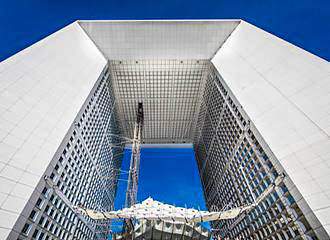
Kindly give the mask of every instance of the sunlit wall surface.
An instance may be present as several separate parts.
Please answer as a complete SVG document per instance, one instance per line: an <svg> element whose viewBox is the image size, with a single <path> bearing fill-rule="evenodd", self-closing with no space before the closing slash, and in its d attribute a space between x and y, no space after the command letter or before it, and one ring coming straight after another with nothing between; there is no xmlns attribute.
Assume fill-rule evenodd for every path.
<svg viewBox="0 0 330 240"><path fill-rule="evenodd" d="M279 175L285 173L271 154L266 152L267 147L263 148L264 142L255 128L225 84L213 66L205 90L198 125L199 134L196 135L195 146L203 187L208 209L217 210L251 204L270 186ZM273 235L276 239L290 239L308 236L312 239L318 238L290 191L294 192L294 186L287 176L285 181L260 204L254 210L235 219L215 222L211 225L217 230L220 236L232 239L238 237L245 239L264 239Z"/></svg>
<svg viewBox="0 0 330 240"><path fill-rule="evenodd" d="M261 146L280 174L283 170L288 177L285 184L302 214L297 211L297 215L293 218L307 236L309 235L308 224L318 236L319 239L328 239L330 230L330 205L328 177L330 173L329 165L330 161L329 120L330 101L329 97L330 87L330 67L329 63L313 55L251 25L243 21L236 29L231 36L217 53L212 62L231 92L234 104L245 112L258 132L254 130L253 133ZM238 101L234 102L234 96ZM277 230L276 234L282 231ZM306 225L305 218L308 222ZM277 225L275 229L279 229Z"/></svg>
<svg viewBox="0 0 330 240"><path fill-rule="evenodd" d="M118 123L116 117L115 102L106 61L76 22L7 60L1 64L1 166L0 181L1 185L0 238L19 239L70 239L74 236L78 239L93 239L96 231L105 237L108 233L106 227L99 229L92 220L80 218L72 209L73 205L81 204L94 208L112 209L114 201L117 174L112 174L121 164L120 148L114 148L109 145L120 141L110 134L118 134ZM110 175L114 178L101 178Z"/></svg>
<svg viewBox="0 0 330 240"><path fill-rule="evenodd" d="M32 209L19 235L35 239L51 238L58 239L69 239L73 237L80 239L107 238L108 232L108 227L97 223L89 219L80 216L75 213L73 206L78 205L83 205L89 208L111 210L114 205L114 198L116 193L117 173L121 163L121 148L111 146L120 140L111 134L118 134L118 125L115 115L114 100L111 94L111 86L108 81L108 74L106 70L101 76L75 121L72 125L59 148L51 165L46 170L42 179L37 187L41 192L35 191L30 202Z"/></svg>

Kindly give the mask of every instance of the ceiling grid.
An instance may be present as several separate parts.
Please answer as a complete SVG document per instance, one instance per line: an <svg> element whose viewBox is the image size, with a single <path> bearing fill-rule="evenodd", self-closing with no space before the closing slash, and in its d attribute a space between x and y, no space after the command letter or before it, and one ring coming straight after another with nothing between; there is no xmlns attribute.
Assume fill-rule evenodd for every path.
<svg viewBox="0 0 330 240"><path fill-rule="evenodd" d="M146 143L177 143L192 142L196 125L196 121L200 107L201 96L208 73L210 60L226 40L239 23L239 20L205 20L201 21L189 20L149 21L144 20L140 21L79 21L78 23L107 59L111 73L118 110L119 117L123 124L123 134L129 137L133 135L134 124L138 102L143 102L145 114L145 126L143 132L143 138Z"/></svg>
<svg viewBox="0 0 330 240"><path fill-rule="evenodd" d="M136 111L138 102L143 102L145 115L145 125L143 133L143 138L147 142L182 142L191 141L190 136L191 125L194 120L194 114L198 105L201 83L205 75L205 71L208 71L208 60L151 60L129 61L114 61L109 61L109 67L114 81L117 88L117 99L119 106L122 120L125 126L127 136L132 136L133 132Z"/></svg>

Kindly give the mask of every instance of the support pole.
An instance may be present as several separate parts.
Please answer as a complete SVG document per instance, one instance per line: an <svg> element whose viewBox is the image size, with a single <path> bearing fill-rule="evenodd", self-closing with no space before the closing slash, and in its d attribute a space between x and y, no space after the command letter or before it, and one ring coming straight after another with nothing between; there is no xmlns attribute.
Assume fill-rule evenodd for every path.
<svg viewBox="0 0 330 240"><path fill-rule="evenodd" d="M138 103L137 119L135 123L133 140L132 145L132 153L130 163L130 167L126 194L125 207L128 208L135 204L137 200L138 182L139 171L140 167L140 151L142 135L143 122L144 118L143 109L143 103ZM129 232L134 230L134 224L132 221L128 220L125 225L125 230Z"/></svg>

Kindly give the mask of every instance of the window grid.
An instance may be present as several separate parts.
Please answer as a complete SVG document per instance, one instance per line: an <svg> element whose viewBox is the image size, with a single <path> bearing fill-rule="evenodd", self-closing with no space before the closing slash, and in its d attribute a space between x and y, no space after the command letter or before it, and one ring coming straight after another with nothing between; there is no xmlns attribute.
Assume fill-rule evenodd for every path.
<svg viewBox="0 0 330 240"><path fill-rule="evenodd" d="M98 222L91 219L86 216L78 216L72 208L75 205L83 205L84 207L102 210L111 210L113 206L118 176L116 169L120 168L121 164L121 159L120 155L122 148L113 147L111 144L120 144L120 139L111 134L119 134L118 121L116 117L116 107L113 96L108 70L106 70L103 74L101 79L90 96L85 107L81 109L81 111L68 133L67 141L64 141L58 149L59 155L56 159L55 164L51 163L48 167L50 174L45 175L44 187L30 212L30 215L22 229L19 239L36 239L40 240L57 239L92 239L99 237L106 239L108 234L108 222Z"/></svg>
<svg viewBox="0 0 330 240"><path fill-rule="evenodd" d="M139 101L143 101L145 116L145 125L142 136L145 142L159 140L163 142L183 142L191 139L191 129L197 107L202 85L201 84L208 70L208 60L141 60L139 61L110 61L110 68L113 73L112 77L115 82L117 89L117 96L120 102L121 118L123 119L127 135L131 137L133 133L136 110Z"/></svg>
<svg viewBox="0 0 330 240"><path fill-rule="evenodd" d="M238 106L228 92L221 79L218 75L210 73L207 78L197 123L197 128L194 143L198 165L201 176L207 208L218 210L227 206L236 207L245 204L253 203L253 196L258 198L279 174L272 161L256 138L249 126L249 121L242 114ZM268 195L256 208L237 219L213 222L212 227L219 230L218 234L222 237L227 237L231 239L270 239L283 240L296 238L298 239L307 236L311 239L318 239L299 207L283 182L282 182L277 190ZM247 182L243 177L246 176Z"/></svg>

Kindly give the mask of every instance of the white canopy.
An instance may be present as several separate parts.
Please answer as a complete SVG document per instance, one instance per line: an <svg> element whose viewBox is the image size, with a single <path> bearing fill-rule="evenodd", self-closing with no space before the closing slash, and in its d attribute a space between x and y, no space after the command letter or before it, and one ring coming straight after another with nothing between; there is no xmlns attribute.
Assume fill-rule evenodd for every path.
<svg viewBox="0 0 330 240"><path fill-rule="evenodd" d="M98 211L90 209L86 209L81 207L73 207L82 213L84 213L91 218L96 220L117 219L125 219L148 220L155 220L170 221L178 223L182 222L185 223L201 222L231 219L235 218L244 212L253 208L257 205L264 199L281 183L285 176L284 174L277 177L273 183L269 185L267 189L257 198L253 204L238 207L222 211L215 211L211 212L207 211L201 211L194 209L177 207L156 201L151 198L146 199L142 203L136 204L129 208L123 208L122 210L106 212Z"/></svg>
<svg viewBox="0 0 330 240"><path fill-rule="evenodd" d="M211 234L209 230L198 223L183 223L170 221L152 220L142 220L137 224L135 224L134 229L132 233L134 237L131 239L140 240L176 240L180 239L189 240L209 240ZM124 233L117 233L112 235L112 239L118 240L127 239Z"/></svg>
<svg viewBox="0 0 330 240"><path fill-rule="evenodd" d="M152 199L153 198L148 198L141 203L133 205L132 207L116 211L104 212L76 207L79 211L86 214L93 219L97 220L110 219L131 219L144 220L142 219L151 220L160 220L178 222L199 222L219 220L226 219L231 219L237 217L241 213L247 210L252 208L254 206L246 206L235 208L229 210L218 212L198 211L200 210L177 207L159 202Z"/></svg>

